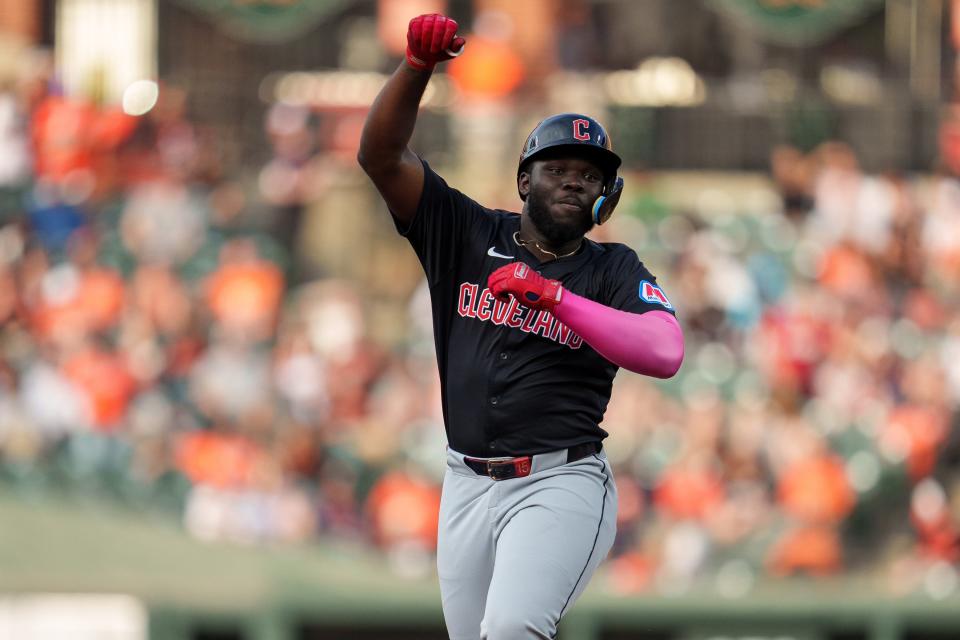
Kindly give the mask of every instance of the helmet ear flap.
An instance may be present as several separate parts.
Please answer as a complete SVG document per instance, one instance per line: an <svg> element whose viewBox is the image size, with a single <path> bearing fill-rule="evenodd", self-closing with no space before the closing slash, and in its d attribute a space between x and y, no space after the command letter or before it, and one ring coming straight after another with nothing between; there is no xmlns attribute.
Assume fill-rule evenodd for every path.
<svg viewBox="0 0 960 640"><path fill-rule="evenodd" d="M614 177L605 187L601 196L597 198L592 207L592 216L595 224L601 225L607 221L611 216L621 196L624 183L622 177Z"/></svg>

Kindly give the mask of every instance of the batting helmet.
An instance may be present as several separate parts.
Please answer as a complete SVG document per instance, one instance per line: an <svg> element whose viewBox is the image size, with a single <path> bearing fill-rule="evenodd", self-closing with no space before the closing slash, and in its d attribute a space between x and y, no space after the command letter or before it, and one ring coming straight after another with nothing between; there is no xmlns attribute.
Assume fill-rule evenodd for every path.
<svg viewBox="0 0 960 640"><path fill-rule="evenodd" d="M620 196L624 180L616 175L621 163L620 157L612 151L610 137L600 123L588 116L572 113L565 113L548 117L540 122L527 137L520 156L517 173L517 178L525 170L528 164L549 150L567 150L575 155L587 158L596 163L605 175L604 190L593 206L593 216L595 224L601 224L609 218ZM521 193L521 198L525 200L525 196Z"/></svg>

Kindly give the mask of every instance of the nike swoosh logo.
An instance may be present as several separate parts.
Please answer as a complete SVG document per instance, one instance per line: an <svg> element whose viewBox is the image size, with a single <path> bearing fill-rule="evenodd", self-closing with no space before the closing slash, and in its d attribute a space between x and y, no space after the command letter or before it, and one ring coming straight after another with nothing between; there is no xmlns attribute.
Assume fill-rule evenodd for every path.
<svg viewBox="0 0 960 640"><path fill-rule="evenodd" d="M506 259L512 259L515 257L501 254L496 251L494 246L491 246L488 250L487 255L492 257Z"/></svg>

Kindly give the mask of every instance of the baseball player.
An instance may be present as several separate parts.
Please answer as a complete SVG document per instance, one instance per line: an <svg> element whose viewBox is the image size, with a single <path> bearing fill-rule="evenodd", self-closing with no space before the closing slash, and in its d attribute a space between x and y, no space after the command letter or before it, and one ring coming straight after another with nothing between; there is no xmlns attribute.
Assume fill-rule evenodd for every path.
<svg viewBox="0 0 960 640"><path fill-rule="evenodd" d="M386 201L398 231L411 242L429 282L448 451L441 506L437 562L446 627L452 640L554 638L561 618L582 592L614 541L617 501L613 476L600 442L608 435L600 426L618 367L663 379L677 372L683 357L683 336L670 302L633 250L621 244L591 242L583 234L609 218L621 194L620 162L603 127L591 117L566 113L544 119L525 140L516 181L523 205L520 214L488 209L451 187L408 148L421 98L435 65L465 50L454 19L435 14L416 17L409 23L407 58L386 83L367 116L357 159Z"/></svg>

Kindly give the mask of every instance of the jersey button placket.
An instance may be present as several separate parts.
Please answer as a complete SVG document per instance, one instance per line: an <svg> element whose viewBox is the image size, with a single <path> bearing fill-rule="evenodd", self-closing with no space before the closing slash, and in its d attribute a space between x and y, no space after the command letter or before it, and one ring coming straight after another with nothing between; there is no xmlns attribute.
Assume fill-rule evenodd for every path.
<svg viewBox="0 0 960 640"><path fill-rule="evenodd" d="M509 358L508 351L501 346L501 350L495 351L492 360L487 361L490 373L487 399L489 420L487 427L487 435L491 456L499 447L498 437L500 433L500 422L498 418L501 412L500 408L503 400L502 394L505 389L505 370L496 365L506 362ZM511 332L506 332L499 335L498 342L508 339Z"/></svg>
<svg viewBox="0 0 960 640"><path fill-rule="evenodd" d="M493 453L497 448L498 442L496 438L498 434L498 430L493 426L496 422L492 420L488 432L489 444L489 448ZM488 398L488 402L491 408L491 413L497 413L497 406L500 401L500 395L493 395Z"/></svg>

